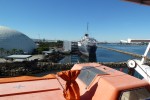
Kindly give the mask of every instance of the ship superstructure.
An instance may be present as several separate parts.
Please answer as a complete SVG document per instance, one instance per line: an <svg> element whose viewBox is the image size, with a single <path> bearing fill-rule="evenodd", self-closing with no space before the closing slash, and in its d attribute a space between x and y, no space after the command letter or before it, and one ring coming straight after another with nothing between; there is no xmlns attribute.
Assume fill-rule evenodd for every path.
<svg viewBox="0 0 150 100"><path fill-rule="evenodd" d="M96 39L89 37L88 30L88 23L87 26L87 32L82 39L78 42L78 46L79 50L83 55L88 56L92 55L96 53L97 46L96 45L97 42Z"/></svg>

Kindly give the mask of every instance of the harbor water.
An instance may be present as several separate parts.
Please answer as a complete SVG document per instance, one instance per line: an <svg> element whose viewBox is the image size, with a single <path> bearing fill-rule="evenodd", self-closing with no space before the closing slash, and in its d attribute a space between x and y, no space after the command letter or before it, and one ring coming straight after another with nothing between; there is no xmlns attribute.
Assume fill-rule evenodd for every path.
<svg viewBox="0 0 150 100"><path fill-rule="evenodd" d="M96 54L96 58L95 62L125 62L130 59L140 59L135 57L134 57L130 55L125 54L114 51L109 50L102 48L97 48ZM115 49L124 51L133 53L141 55L143 55L146 49L147 45L130 45L114 44L100 44L100 46L105 47L107 47ZM84 62L88 62L88 58L87 58L83 56L74 55L71 55L67 56L59 62L62 63L69 63ZM149 54L148 57L150 57Z"/></svg>

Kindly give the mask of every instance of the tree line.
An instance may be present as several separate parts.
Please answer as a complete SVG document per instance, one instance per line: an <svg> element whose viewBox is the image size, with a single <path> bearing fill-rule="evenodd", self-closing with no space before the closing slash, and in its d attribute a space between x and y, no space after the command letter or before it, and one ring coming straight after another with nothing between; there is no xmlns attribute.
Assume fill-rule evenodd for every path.
<svg viewBox="0 0 150 100"><path fill-rule="evenodd" d="M10 50L7 50L3 48L0 48L0 57L3 57L4 55L17 54L23 54L25 52L21 49L16 49L14 48Z"/></svg>

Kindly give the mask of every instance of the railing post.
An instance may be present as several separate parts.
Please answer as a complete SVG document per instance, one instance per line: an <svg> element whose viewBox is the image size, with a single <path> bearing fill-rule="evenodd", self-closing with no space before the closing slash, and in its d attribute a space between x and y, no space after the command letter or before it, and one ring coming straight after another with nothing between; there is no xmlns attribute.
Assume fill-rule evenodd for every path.
<svg viewBox="0 0 150 100"><path fill-rule="evenodd" d="M150 49L150 41L149 43L143 56L141 60L141 63L142 65L145 61L147 55Z"/></svg>

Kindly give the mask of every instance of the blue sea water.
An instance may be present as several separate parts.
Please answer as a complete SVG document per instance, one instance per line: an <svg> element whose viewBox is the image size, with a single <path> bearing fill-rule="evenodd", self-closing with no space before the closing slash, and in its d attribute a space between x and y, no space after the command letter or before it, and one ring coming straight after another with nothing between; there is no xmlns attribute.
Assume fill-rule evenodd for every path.
<svg viewBox="0 0 150 100"><path fill-rule="evenodd" d="M125 54L109 50L101 48L97 48L96 55L96 62L122 62L126 61L130 59L135 59L135 57ZM100 44L100 46L112 48L119 50L120 50L133 53L143 55L146 49L147 45L129 45L113 44ZM77 55L73 55L69 56L66 56L62 61L61 59L60 63L69 63L73 62L71 63L82 62L88 62L88 61L84 56L84 58ZM149 54L148 56L150 57Z"/></svg>
<svg viewBox="0 0 150 100"><path fill-rule="evenodd" d="M143 55L146 49L147 45L129 45L115 44L101 44L100 46L108 47L120 50L129 52Z"/></svg>
<svg viewBox="0 0 150 100"><path fill-rule="evenodd" d="M104 49L100 48L98 48L97 51L97 61L100 62L119 62L126 61L130 59L134 59L135 57L125 54L124 54L117 52ZM102 44L99 46L107 47L115 49L124 51L133 53L141 55L143 55L146 49L147 45L130 45L114 44ZM150 57L149 53L148 56L149 57Z"/></svg>
<svg viewBox="0 0 150 100"><path fill-rule="evenodd" d="M97 62L121 62L126 61L130 59L134 59L134 57L129 55L123 54L118 52L112 51L106 49L100 48L98 48L96 54Z"/></svg>

